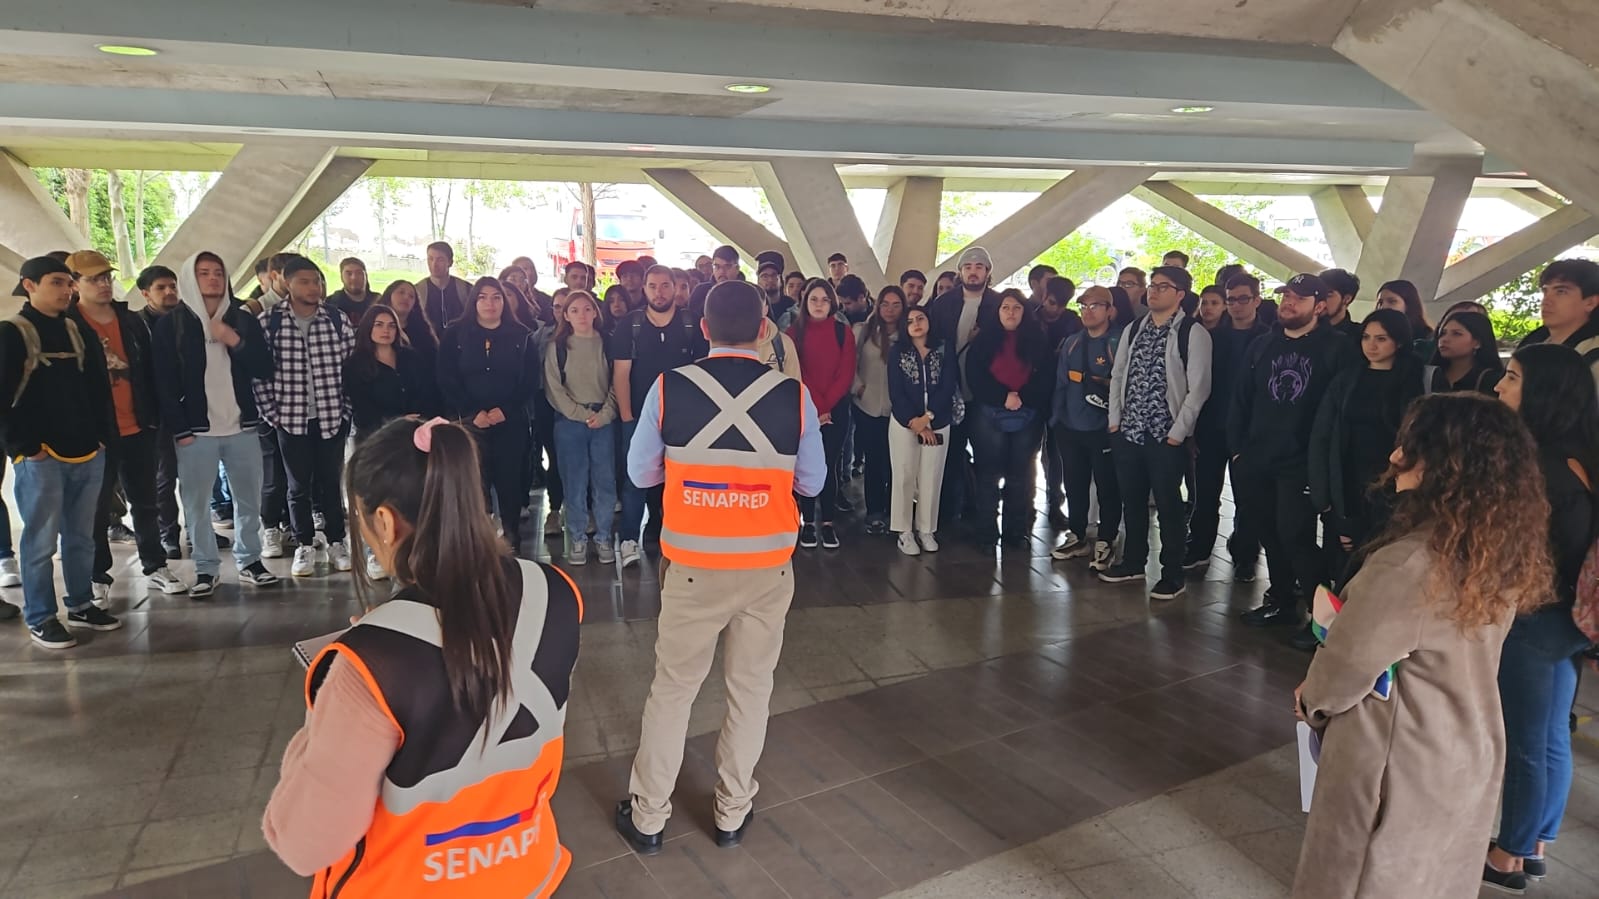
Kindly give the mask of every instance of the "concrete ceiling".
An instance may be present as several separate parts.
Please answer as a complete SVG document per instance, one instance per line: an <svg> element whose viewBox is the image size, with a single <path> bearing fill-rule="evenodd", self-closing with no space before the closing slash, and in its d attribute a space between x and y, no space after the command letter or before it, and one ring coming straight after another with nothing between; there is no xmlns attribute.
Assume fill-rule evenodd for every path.
<svg viewBox="0 0 1599 899"><path fill-rule="evenodd" d="M1379 175L1409 169L1416 154L1480 154L1480 145L1325 48L1355 0L1031 0L681 0L537 0L533 2L322 0L215 0L199 12L190 0L60 0L9 11L0 26L0 146L26 146L25 139L127 140L130 159L154 161L176 133L209 145L257 138L312 139L345 145L552 155L624 153L643 144L668 157L743 161L780 155L822 156L847 162L1066 169L1085 164L1147 163L1159 168ZM94 50L101 42L133 43L162 51L151 59L111 58ZM738 96L722 90L730 81L758 81L774 88L763 96ZM1214 106L1210 114L1182 115L1173 106ZM101 155L107 148L82 145L82 155Z"/></svg>

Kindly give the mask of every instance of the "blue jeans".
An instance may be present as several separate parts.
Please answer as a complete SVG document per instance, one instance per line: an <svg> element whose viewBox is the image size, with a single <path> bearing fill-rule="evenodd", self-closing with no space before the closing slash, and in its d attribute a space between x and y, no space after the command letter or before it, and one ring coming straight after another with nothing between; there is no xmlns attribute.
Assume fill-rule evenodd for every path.
<svg viewBox="0 0 1599 899"><path fill-rule="evenodd" d="M211 505L212 510L222 512L231 510L233 502L229 481L224 470L219 466L216 479L212 488Z"/></svg>
<svg viewBox="0 0 1599 899"><path fill-rule="evenodd" d="M65 594L64 603L69 611L77 611L91 605L95 543L96 512L104 471L104 453L84 463L66 463L49 456L42 460L25 459L17 463L15 492L23 524L20 549L26 623L31 629L56 616L58 609L54 585L54 557L59 538Z"/></svg>
<svg viewBox="0 0 1599 899"><path fill-rule="evenodd" d="M560 460L560 472L565 495L565 521L569 539L573 543L586 539L592 513L596 542L611 542L616 496L614 472L615 423L592 429L583 422L558 417L555 422L554 437Z"/></svg>
<svg viewBox="0 0 1599 899"><path fill-rule="evenodd" d="M218 576L220 559L215 540L211 538L211 521L209 511L212 488L216 481L219 461L226 470L234 501L235 532L233 553L237 568L242 569L260 560L261 544L260 503L263 459L260 439L253 431L224 437L196 436L191 444L176 447L180 498L187 532L190 536L196 573Z"/></svg>
<svg viewBox="0 0 1599 899"><path fill-rule="evenodd" d="M623 541L631 540L636 541L640 540L644 516L647 504L647 490L637 487L626 473L623 465L624 471L620 479L621 485L622 519L618 538ZM624 461L637 427L637 419L633 421L620 422L622 455Z"/></svg>
<svg viewBox="0 0 1599 899"><path fill-rule="evenodd" d="M1572 778L1569 716L1577 688L1579 657L1551 658L1536 649L1526 637L1514 629L1504 643L1498 680L1507 740L1507 752L1500 828L1497 843L1505 852L1518 857L1534 856L1537 842L1555 841L1567 804Z"/></svg>

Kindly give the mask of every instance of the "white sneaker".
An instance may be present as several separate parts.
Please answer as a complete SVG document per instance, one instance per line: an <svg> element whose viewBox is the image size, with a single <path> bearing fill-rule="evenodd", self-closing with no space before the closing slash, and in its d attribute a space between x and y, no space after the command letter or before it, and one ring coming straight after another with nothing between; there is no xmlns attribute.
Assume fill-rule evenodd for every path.
<svg viewBox="0 0 1599 899"><path fill-rule="evenodd" d="M586 564L587 559L588 541L583 539L573 541L570 551L567 554L567 561L569 565L580 566Z"/></svg>
<svg viewBox="0 0 1599 899"><path fill-rule="evenodd" d="M315 531L321 532L326 530L326 522L325 515L320 512L313 512L313 526Z"/></svg>
<svg viewBox="0 0 1599 899"><path fill-rule="evenodd" d="M0 588L12 588L21 586L20 570L18 560L14 557L0 560Z"/></svg>
<svg viewBox="0 0 1599 899"><path fill-rule="evenodd" d="M1107 570L1112 565L1114 553L1112 544L1106 541L1099 540L1094 543L1093 556L1089 566L1091 570L1098 572Z"/></svg>
<svg viewBox="0 0 1599 899"><path fill-rule="evenodd" d="M266 528L263 533L261 557L270 559L281 558L285 555L284 542L284 531L279 528Z"/></svg>
<svg viewBox="0 0 1599 899"><path fill-rule="evenodd" d="M346 541L331 541L327 547L330 564L335 571L342 572L351 571L353 566L348 547Z"/></svg>
<svg viewBox="0 0 1599 899"><path fill-rule="evenodd" d="M911 556L916 556L920 555L921 549L914 535L910 531L899 533L898 540L898 548L904 555Z"/></svg>
<svg viewBox="0 0 1599 899"><path fill-rule="evenodd" d="M1090 548L1084 539L1073 533L1067 532L1059 546L1051 552L1051 558L1057 560L1066 560L1085 556L1090 554Z"/></svg>
<svg viewBox="0 0 1599 899"><path fill-rule="evenodd" d="M316 550L314 546L301 546L296 549L291 568L291 575L298 577L304 577L314 575L316 566Z"/></svg>
<svg viewBox="0 0 1599 899"><path fill-rule="evenodd" d="M366 572L369 580L376 581L382 581L388 578L389 574L378 561L374 556L368 553L366 564Z"/></svg>
<svg viewBox="0 0 1599 899"><path fill-rule="evenodd" d="M620 545L620 554L621 564L624 568L629 567L639 562L641 555L638 542L633 540L623 540Z"/></svg>
<svg viewBox="0 0 1599 899"><path fill-rule="evenodd" d="M167 567L164 567L146 575L150 586L159 589L161 593L171 595L185 592L189 589L187 584Z"/></svg>
<svg viewBox="0 0 1599 899"><path fill-rule="evenodd" d="M929 553L935 553L939 551L939 545L934 533L928 532L921 532L916 535L922 550Z"/></svg>
<svg viewBox="0 0 1599 899"><path fill-rule="evenodd" d="M111 604L110 597L111 585L94 582L91 584L92 592L92 604L97 607L103 610L109 609Z"/></svg>
<svg viewBox="0 0 1599 899"><path fill-rule="evenodd" d="M594 543L597 559L600 563L611 563L615 560L615 555L612 542L597 540Z"/></svg>

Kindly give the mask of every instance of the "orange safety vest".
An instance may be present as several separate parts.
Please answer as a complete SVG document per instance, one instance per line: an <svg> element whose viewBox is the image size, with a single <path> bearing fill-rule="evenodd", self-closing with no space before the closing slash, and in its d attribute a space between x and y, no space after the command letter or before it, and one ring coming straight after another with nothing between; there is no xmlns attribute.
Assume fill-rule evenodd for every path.
<svg viewBox="0 0 1599 899"><path fill-rule="evenodd" d="M349 854L314 877L311 899L550 897L571 865L571 854L560 843L549 801L558 783L564 752L563 730L571 671L576 659L583 603L575 585L555 568L516 559L524 591L510 644L510 690L486 719L469 720L453 702L443 668L442 635L437 610L415 591L404 590L372 612L317 656L307 673L307 707L337 654L353 664L401 734L401 744L385 773L371 826Z"/></svg>
<svg viewBox="0 0 1599 899"><path fill-rule="evenodd" d="M672 562L709 569L769 568L785 564L792 557L800 515L793 496L794 472L803 422L803 390L799 382L751 358L726 355L710 357L665 373L660 383L660 421L665 463L661 541L663 555Z"/></svg>

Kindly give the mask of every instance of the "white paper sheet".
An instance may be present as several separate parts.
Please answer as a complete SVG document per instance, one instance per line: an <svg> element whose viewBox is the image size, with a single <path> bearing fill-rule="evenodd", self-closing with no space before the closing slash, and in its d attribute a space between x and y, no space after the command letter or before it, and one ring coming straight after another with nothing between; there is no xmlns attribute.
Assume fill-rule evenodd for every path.
<svg viewBox="0 0 1599 899"><path fill-rule="evenodd" d="M1321 737L1306 723L1302 721L1296 723L1299 756L1300 785L1302 811L1309 813L1318 770L1321 745Z"/></svg>

